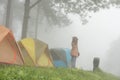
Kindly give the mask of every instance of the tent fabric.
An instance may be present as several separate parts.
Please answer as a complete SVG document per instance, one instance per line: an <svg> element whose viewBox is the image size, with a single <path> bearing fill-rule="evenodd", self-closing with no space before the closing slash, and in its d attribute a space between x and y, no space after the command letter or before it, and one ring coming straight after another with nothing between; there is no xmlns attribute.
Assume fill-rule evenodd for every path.
<svg viewBox="0 0 120 80"><path fill-rule="evenodd" d="M12 34L9 29L5 28L4 26L0 26L0 42L4 39L7 34L10 33L9 35L12 36L11 34Z"/></svg>
<svg viewBox="0 0 120 80"><path fill-rule="evenodd" d="M71 50L68 48L63 49L65 50L66 54L66 58L68 67L71 67Z"/></svg>
<svg viewBox="0 0 120 80"><path fill-rule="evenodd" d="M5 27L4 26L0 26L0 63L11 64L23 65L24 63L20 50L17 44L11 31Z"/></svg>
<svg viewBox="0 0 120 80"><path fill-rule="evenodd" d="M55 68L56 67L70 67L71 61L70 49L66 48L65 49L63 48L52 48L54 49L50 49L50 51Z"/></svg>
<svg viewBox="0 0 120 80"><path fill-rule="evenodd" d="M34 66L38 66L49 67L53 67L53 66L50 54L49 55L48 45L45 43L39 40L30 38L24 38L26 39L21 39L23 40L19 41L19 45L21 49L25 64L25 65Z"/></svg>

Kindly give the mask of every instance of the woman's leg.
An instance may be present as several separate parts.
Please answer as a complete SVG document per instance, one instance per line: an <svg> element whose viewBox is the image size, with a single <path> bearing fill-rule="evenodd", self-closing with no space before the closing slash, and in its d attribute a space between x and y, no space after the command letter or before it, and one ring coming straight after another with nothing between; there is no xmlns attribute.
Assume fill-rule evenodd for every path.
<svg viewBox="0 0 120 80"><path fill-rule="evenodd" d="M76 62L76 57L74 56L72 56L71 63L71 67L74 68L75 68Z"/></svg>

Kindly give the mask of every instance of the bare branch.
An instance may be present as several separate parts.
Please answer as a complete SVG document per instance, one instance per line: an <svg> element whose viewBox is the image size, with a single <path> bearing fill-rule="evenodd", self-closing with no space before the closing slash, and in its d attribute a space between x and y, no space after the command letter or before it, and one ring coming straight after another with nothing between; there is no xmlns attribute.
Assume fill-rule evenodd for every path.
<svg viewBox="0 0 120 80"><path fill-rule="evenodd" d="M41 1L43 0L39 0L37 1L28 8L31 9L35 6Z"/></svg>

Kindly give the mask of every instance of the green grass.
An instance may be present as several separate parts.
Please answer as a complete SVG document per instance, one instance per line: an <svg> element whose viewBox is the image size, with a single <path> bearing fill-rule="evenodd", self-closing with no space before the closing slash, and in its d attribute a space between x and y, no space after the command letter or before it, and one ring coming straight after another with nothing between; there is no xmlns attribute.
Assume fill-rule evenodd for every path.
<svg viewBox="0 0 120 80"><path fill-rule="evenodd" d="M50 68L36 67L38 68L34 67L19 66L11 65L12 66L8 65L7 66L5 65L0 65L0 80L120 80L120 78L117 77L111 74L106 73L100 70L96 70L95 72L82 70L77 69L63 68Z"/></svg>

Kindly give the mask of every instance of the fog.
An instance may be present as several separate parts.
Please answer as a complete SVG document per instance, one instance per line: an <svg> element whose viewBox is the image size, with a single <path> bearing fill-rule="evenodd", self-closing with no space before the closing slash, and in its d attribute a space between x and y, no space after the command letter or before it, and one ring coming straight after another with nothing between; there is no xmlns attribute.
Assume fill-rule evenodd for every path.
<svg viewBox="0 0 120 80"><path fill-rule="evenodd" d="M119 70L120 64L119 60L120 54L119 47L120 47L119 43L115 43L116 41L119 42L120 40L120 19L120 9L112 8L108 10L101 10L93 15L89 21L86 25L82 25L79 23L81 23L78 16L72 15L68 16L73 20L73 22L70 26L60 27L55 27L51 28L46 22L44 25L39 25L38 33L37 38L47 43L49 47L49 49L52 48L71 48L71 44L72 36L77 36L79 40L78 39L78 44L80 55L77 59L77 62L76 67L81 69L88 70L92 70L93 66L93 58L96 57L100 57L100 68L106 71L114 74L120 76L120 68ZM11 28L14 34L17 41L20 40L21 32L22 21L21 16L20 20L15 18L13 18L12 28L11 26ZM34 36L34 32L33 31L34 27L33 26L35 26L34 23L29 23L32 27L28 29L28 37ZM5 10L1 7L0 8L1 12L0 13L2 16L0 16L1 20L0 18L0 24L4 23L4 21L2 19L4 15L4 12L1 11ZM116 51L116 47L112 46L112 44L117 45L117 49L118 48ZM14 13L12 17L16 17ZM23 14L19 13L19 16ZM113 56L115 51L115 56ZM18 13L16 13L17 15L18 17ZM30 22L34 22L36 21L32 21ZM109 50L113 49L112 50L112 51ZM32 18L31 16L30 19Z"/></svg>
<svg viewBox="0 0 120 80"><path fill-rule="evenodd" d="M77 16L71 15L70 18L72 18L74 22L70 26L61 28L48 28L49 25L43 26L42 28L42 25L38 31L39 32L38 37L41 41L42 40L49 44L49 48L71 48L71 44L72 36L77 36L79 40L78 39L79 43L78 43L80 55L77 59L77 68L79 68L87 70L92 70L93 66L93 64L92 62L94 57L100 57L100 68L108 72L110 72L116 75L119 75L120 77L120 72L119 68L114 68L116 69L112 68L117 65L120 66L119 64L114 64L114 66L113 66L107 65L108 62L112 64L109 60L116 60L111 57L109 59L108 54L109 56L108 50L110 49L110 45L116 40L120 37L120 24L119 20L120 14L120 10L118 9L112 8L109 10L103 10L95 14L89 21L86 25L81 25L79 20ZM118 55L119 57L115 57L118 58L118 60L120 56L118 52L117 56Z"/></svg>

